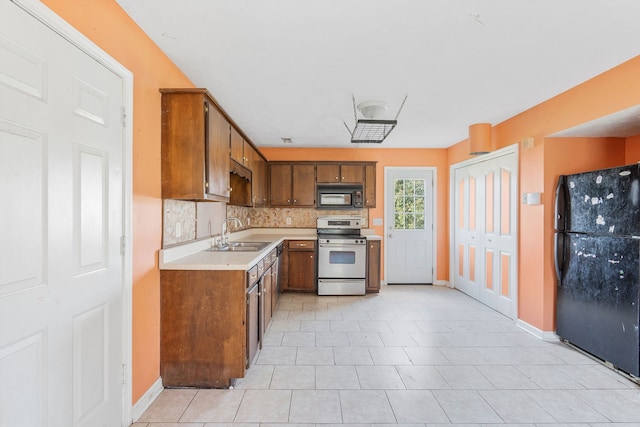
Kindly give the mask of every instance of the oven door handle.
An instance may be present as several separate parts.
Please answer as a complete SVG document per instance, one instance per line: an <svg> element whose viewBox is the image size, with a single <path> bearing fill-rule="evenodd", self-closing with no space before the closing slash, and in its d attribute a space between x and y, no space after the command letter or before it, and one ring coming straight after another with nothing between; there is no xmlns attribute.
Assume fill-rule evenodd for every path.
<svg viewBox="0 0 640 427"><path fill-rule="evenodd" d="M350 248L356 248L362 246L367 246L364 244L358 244L338 243L319 243L319 248L345 248L343 249Z"/></svg>

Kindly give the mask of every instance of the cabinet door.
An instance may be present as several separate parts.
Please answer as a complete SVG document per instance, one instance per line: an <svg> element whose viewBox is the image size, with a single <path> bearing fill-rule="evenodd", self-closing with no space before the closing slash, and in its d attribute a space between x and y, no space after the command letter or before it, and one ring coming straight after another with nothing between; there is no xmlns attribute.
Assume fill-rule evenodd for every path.
<svg viewBox="0 0 640 427"><path fill-rule="evenodd" d="M271 268L271 297L272 315L276 311L279 299L279 287L278 283L279 277L279 260L277 257L274 263Z"/></svg>
<svg viewBox="0 0 640 427"><path fill-rule="evenodd" d="M365 199L365 207L370 208L376 208L376 168L375 164L367 164L365 167L365 181L364 185Z"/></svg>
<svg viewBox="0 0 640 427"><path fill-rule="evenodd" d="M267 198L267 162L263 157L256 152L254 155L252 169L252 189L253 195L252 199L255 206L266 206L268 201Z"/></svg>
<svg viewBox="0 0 640 427"><path fill-rule="evenodd" d="M268 329L269 325L271 321L273 309L272 304L272 272L270 266L266 271L262 279L263 287L263 292L262 296L264 309L263 314L262 331L263 336Z"/></svg>
<svg viewBox="0 0 640 427"><path fill-rule="evenodd" d="M202 94L162 93L161 160L162 198L180 199L184 198L201 199L205 197L204 178L205 172L204 167L205 151L206 147L205 138L206 131L207 105Z"/></svg>
<svg viewBox="0 0 640 427"><path fill-rule="evenodd" d="M340 164L316 164L316 170L317 176L316 181L319 183L333 183L340 182Z"/></svg>
<svg viewBox="0 0 640 427"><path fill-rule="evenodd" d="M245 140L243 140L243 153L242 164L247 168L252 170L253 162L253 160L255 156L256 155L255 150L251 144Z"/></svg>
<svg viewBox="0 0 640 427"><path fill-rule="evenodd" d="M360 183L364 182L364 165L346 165L342 164L340 170L340 174L341 182L346 183Z"/></svg>
<svg viewBox="0 0 640 427"><path fill-rule="evenodd" d="M316 282L315 251L298 251L290 250L288 254L288 289L301 291L312 292L316 292Z"/></svg>
<svg viewBox="0 0 640 427"><path fill-rule="evenodd" d="M207 109L208 111L208 146L206 152L207 156L206 183L206 191L208 195L230 197L230 187L229 160L228 152L230 133L230 125L218 110L210 104Z"/></svg>
<svg viewBox="0 0 640 427"><path fill-rule="evenodd" d="M292 205L297 206L315 206L315 165L311 164L294 164L292 167L292 197L293 195Z"/></svg>
<svg viewBox="0 0 640 427"><path fill-rule="evenodd" d="M260 342L259 341L259 315L258 284L255 284L247 293L247 309L246 318L247 316L246 324L247 332L246 330L247 342L246 347L247 355L246 359L247 359L246 367L249 368L254 361L258 351Z"/></svg>
<svg viewBox="0 0 640 427"><path fill-rule="evenodd" d="M369 293L377 293L380 289L380 279L381 257L381 242L376 240L377 241L367 241L367 269L366 292Z"/></svg>
<svg viewBox="0 0 640 427"><path fill-rule="evenodd" d="M229 151L231 159L242 165L244 164L244 146L245 142L241 135L235 128L231 127L231 133L230 146Z"/></svg>
<svg viewBox="0 0 640 427"><path fill-rule="evenodd" d="M287 206L291 205L291 192L292 172L292 168L291 164L276 164L270 166L270 206Z"/></svg>

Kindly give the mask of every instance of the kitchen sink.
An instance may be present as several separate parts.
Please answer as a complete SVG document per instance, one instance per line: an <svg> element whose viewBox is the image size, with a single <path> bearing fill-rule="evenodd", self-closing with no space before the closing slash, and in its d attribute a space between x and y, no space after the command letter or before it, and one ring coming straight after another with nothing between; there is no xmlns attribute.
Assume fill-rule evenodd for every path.
<svg viewBox="0 0 640 427"><path fill-rule="evenodd" d="M270 242L230 242L226 245L221 247L217 246L213 246L207 251L222 252L241 252L260 251L272 243Z"/></svg>

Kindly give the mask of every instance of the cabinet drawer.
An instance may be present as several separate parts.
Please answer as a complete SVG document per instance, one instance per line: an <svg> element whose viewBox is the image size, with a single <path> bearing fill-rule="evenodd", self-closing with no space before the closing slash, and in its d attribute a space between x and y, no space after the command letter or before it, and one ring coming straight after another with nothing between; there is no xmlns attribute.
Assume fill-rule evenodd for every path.
<svg viewBox="0 0 640 427"><path fill-rule="evenodd" d="M276 249L273 249L265 258L265 267L267 267L271 265L275 262L277 256L276 253Z"/></svg>
<svg viewBox="0 0 640 427"><path fill-rule="evenodd" d="M292 241L288 241L288 248L291 249L315 249L315 243L317 243L313 240L290 240Z"/></svg>
<svg viewBox="0 0 640 427"><path fill-rule="evenodd" d="M258 279L259 278L258 271L258 265L256 265L247 271L247 287L249 287L255 283Z"/></svg>
<svg viewBox="0 0 640 427"><path fill-rule="evenodd" d="M265 270L265 260L263 257L258 263L256 266L257 266L257 269L258 277L261 277L263 274Z"/></svg>

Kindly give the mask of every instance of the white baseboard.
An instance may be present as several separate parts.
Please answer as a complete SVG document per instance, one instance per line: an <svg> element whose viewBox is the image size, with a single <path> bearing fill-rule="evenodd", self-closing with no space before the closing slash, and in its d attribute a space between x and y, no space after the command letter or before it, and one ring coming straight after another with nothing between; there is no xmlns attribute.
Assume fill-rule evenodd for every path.
<svg viewBox="0 0 640 427"><path fill-rule="evenodd" d="M555 331L543 331L534 326L529 324L525 322L520 319L516 320L516 325L522 329L543 341L548 341L550 342L559 341L559 337L556 335Z"/></svg>
<svg viewBox="0 0 640 427"><path fill-rule="evenodd" d="M151 405L164 389L161 378L158 378L156 381L132 407L132 416L133 422L136 422Z"/></svg>

